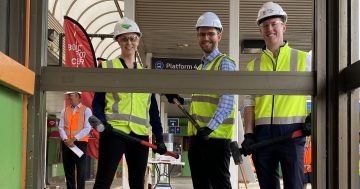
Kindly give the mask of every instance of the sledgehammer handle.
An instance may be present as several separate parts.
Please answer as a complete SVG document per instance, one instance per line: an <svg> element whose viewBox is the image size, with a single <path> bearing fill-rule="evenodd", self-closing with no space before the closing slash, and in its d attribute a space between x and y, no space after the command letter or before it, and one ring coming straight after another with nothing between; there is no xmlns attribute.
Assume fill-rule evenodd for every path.
<svg viewBox="0 0 360 189"><path fill-rule="evenodd" d="M132 142L139 143L142 145L149 147L155 150L157 149L157 146L148 142L129 135L115 128L112 128L112 133L120 137ZM99 119L98 120L95 116L91 116L89 119L89 122L91 126L99 132L103 132L107 129L106 128ZM179 158L179 155L173 152L167 151L166 150L165 155L171 156L177 159ZM101 126L101 130L100 128Z"/></svg>
<svg viewBox="0 0 360 189"><path fill-rule="evenodd" d="M200 127L193 117L188 113L188 112L175 97L173 100L175 103L179 108L186 116L195 127L198 131L200 128Z"/></svg>
<svg viewBox="0 0 360 189"><path fill-rule="evenodd" d="M297 138L303 136L302 131L303 130L297 130L287 135L282 136L271 139L264 141L256 143L252 145L251 146L252 149L257 149L269 146L273 144L281 143L282 142L292 139ZM244 154L243 149L241 148L239 149L241 154Z"/></svg>
<svg viewBox="0 0 360 189"><path fill-rule="evenodd" d="M112 130L115 135L116 133L116 135L127 139L134 142L139 143L142 145L149 147L155 150L157 149L157 146L146 141L142 140L139 139L126 134L121 131L117 129L113 128ZM166 155L171 156L177 159L179 158L179 155L173 152L167 151L165 153Z"/></svg>
<svg viewBox="0 0 360 189"><path fill-rule="evenodd" d="M157 146L148 142L147 142L143 140L141 140L140 143L141 144L145 146L149 147L155 150L157 149ZM165 155L174 157L174 158L178 159L179 157L179 155L175 153L170 151L166 151L165 154Z"/></svg>

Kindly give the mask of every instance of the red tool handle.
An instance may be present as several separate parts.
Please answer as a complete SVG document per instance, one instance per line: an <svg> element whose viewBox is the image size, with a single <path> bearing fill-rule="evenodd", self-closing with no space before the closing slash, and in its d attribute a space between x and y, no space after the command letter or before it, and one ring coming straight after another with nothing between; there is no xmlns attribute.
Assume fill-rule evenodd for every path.
<svg viewBox="0 0 360 189"><path fill-rule="evenodd" d="M146 141L142 140L141 139L140 144L141 144L145 146L149 147L155 150L157 149L157 146ZM175 153L170 151L166 151L165 154L169 156L171 156L177 159L179 158L179 155Z"/></svg>
<svg viewBox="0 0 360 189"><path fill-rule="evenodd" d="M157 149L157 146L148 142L135 137L129 135L117 129L113 128L111 128L111 132L118 136L128 140L136 143L140 143L140 144L151 148L155 150ZM90 125L94 128L99 132L103 132L109 128L106 128L100 120L94 116L89 117L89 121ZM173 152L168 151L164 154L170 156L171 156L177 159L179 158L179 155Z"/></svg>

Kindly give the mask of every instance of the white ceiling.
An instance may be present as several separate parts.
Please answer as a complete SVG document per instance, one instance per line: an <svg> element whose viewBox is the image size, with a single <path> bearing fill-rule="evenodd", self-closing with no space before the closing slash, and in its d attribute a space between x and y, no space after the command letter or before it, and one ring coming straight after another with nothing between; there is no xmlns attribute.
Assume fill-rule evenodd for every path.
<svg viewBox="0 0 360 189"><path fill-rule="evenodd" d="M48 6L49 16L49 28L55 28L59 32L63 33L63 17L68 16L79 22L87 32L89 34L109 34L113 33L113 29L116 22L120 20L120 15L117 11L114 0L49 0ZM100 39L101 38L90 38L95 51L96 57L102 57L108 59L116 57L120 51L118 44L111 38ZM118 1L120 6L121 10L124 10L124 1Z"/></svg>
<svg viewBox="0 0 360 189"><path fill-rule="evenodd" d="M212 11L219 15L224 27L223 37L219 49L225 53L228 53L229 31L229 4L230 0L179 0L175 1L169 0L135 0L135 18L143 34L140 50L143 61L145 58L145 53L153 53L153 56L158 57L197 58L201 57L201 51L197 44L194 26L198 17L204 12L208 11ZM49 0L49 28L54 28L62 33L63 16L68 16L78 21L86 30L90 34L112 34L114 25L120 18L115 5L114 0ZM285 36L291 46L302 50L309 51L312 47L312 6L313 0L274 0L284 8L288 15L288 29ZM258 10L265 1L261 0L240 0L240 26L239 30L240 40L240 45L243 39L260 39L259 33L255 23ZM120 52L118 45L111 38L102 40L99 38L92 38L92 43L97 57L103 57L109 59L118 56ZM244 69L247 62L256 55L252 54L240 54L240 69ZM124 1L118 0L121 10L124 10ZM179 48L177 44L183 44L185 43L190 46L183 48Z"/></svg>
<svg viewBox="0 0 360 189"><path fill-rule="evenodd" d="M229 0L209 0L205 1L181 0L174 1L160 0L136 0L136 20L143 33L142 44L142 48L143 52L150 52L156 57L172 57L199 58L202 54L197 42L196 36L196 32L194 27L199 16L206 11L214 11L220 18L224 27L224 31L222 40L220 44L220 50L226 53L228 52L229 33ZM276 2L280 4L288 14L288 29L285 34L285 38L292 47L307 51L312 48L312 0L277 0ZM265 1L261 0L240 0L240 19L239 27L240 43L245 39L261 39L258 29L255 23L258 11ZM247 62L257 55L249 54L240 54L240 69L244 69ZM188 48L180 48L176 46L183 43L189 44Z"/></svg>

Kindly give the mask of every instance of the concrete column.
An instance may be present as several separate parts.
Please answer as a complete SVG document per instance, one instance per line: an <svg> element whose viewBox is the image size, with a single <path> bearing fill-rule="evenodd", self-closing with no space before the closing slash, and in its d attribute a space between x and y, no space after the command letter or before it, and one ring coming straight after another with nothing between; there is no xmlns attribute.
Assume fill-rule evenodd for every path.
<svg viewBox="0 0 360 189"><path fill-rule="evenodd" d="M137 0L124 0L124 16L133 20L135 20L135 1Z"/></svg>
<svg viewBox="0 0 360 189"><path fill-rule="evenodd" d="M124 17L131 18L129 19L135 20L135 0L124 0ZM125 160L125 156L123 154L123 167L122 172L123 170L122 179L122 188L125 189L129 189L128 176L128 171L127 164Z"/></svg>
<svg viewBox="0 0 360 189"><path fill-rule="evenodd" d="M151 65L152 61L151 63L152 57L152 53L146 53L146 57L145 64L146 67L151 69L152 68Z"/></svg>
<svg viewBox="0 0 360 189"><path fill-rule="evenodd" d="M239 25L240 5L239 1L235 1L229 0L229 48L228 52L230 57L233 58L236 63L236 68L239 69L239 50L240 46L239 41ZM231 157L230 166L231 182L232 188L237 189L238 187L238 176L239 170L238 166L234 164L234 162ZM233 139L234 141L238 141L238 136L239 122L236 121L235 124L236 124L235 129L235 134ZM236 110L237 112L239 106L237 105L239 104L238 99L238 95L235 95L235 104ZM240 113L237 113L236 114L235 120L238 120L239 116L241 116Z"/></svg>

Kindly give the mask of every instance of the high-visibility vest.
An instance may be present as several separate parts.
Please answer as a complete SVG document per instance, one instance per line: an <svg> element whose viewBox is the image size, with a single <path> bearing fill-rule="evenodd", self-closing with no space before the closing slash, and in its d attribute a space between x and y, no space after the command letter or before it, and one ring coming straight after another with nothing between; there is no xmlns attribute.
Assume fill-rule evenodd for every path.
<svg viewBox="0 0 360 189"><path fill-rule="evenodd" d="M306 104L306 96L302 95L260 95L255 97L255 125L278 124L283 124L304 123L307 113ZM276 61L271 54L267 51L263 51L260 57L253 60L248 64L248 71L279 71L302 72L306 71L306 61L307 53L305 52L290 48L287 43L282 47L280 49L279 54Z"/></svg>
<svg viewBox="0 0 360 189"><path fill-rule="evenodd" d="M189 112L199 125L201 127L206 127L214 115L215 111L216 111L218 106L219 100L221 96L216 94L192 94L192 100L190 108L190 112ZM233 138L235 125L234 118L235 120L235 105L233 105L233 109L229 117L224 120L209 136L210 138L214 138L229 139ZM222 54L213 59L206 68L206 70L219 70L220 63L221 63L224 57L230 60L234 63L234 61L225 54ZM191 122L188 122L188 133L191 137L191 135L196 135L197 131ZM198 70L202 70L202 65L198 66Z"/></svg>
<svg viewBox="0 0 360 189"><path fill-rule="evenodd" d="M132 131L138 135L148 135L149 129L149 112L151 100L151 93L124 93L108 92L105 96L105 115L108 123L115 128L120 130L128 134ZM124 68L118 57L116 59L105 61L101 64L103 68L111 68L124 69ZM142 69L141 65L137 63L137 69Z"/></svg>
<svg viewBox="0 0 360 189"><path fill-rule="evenodd" d="M80 105L79 109L75 112L72 111L74 110L70 107L72 106L67 107L64 112L64 129L66 133L68 138L73 138L80 132L84 129L85 123L85 114L86 106ZM88 136L83 137L77 141L83 141L88 142Z"/></svg>

